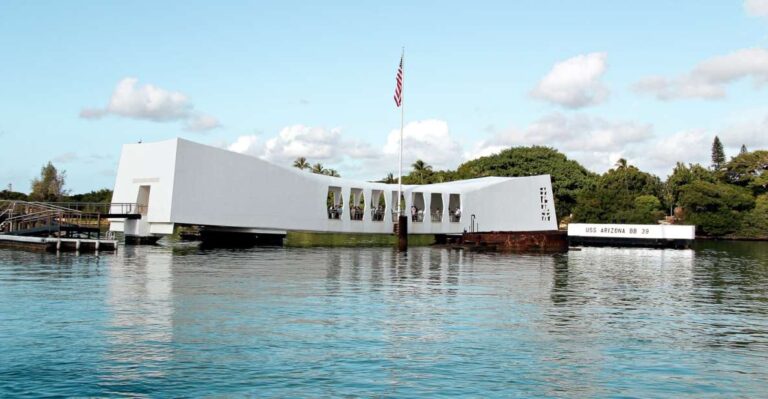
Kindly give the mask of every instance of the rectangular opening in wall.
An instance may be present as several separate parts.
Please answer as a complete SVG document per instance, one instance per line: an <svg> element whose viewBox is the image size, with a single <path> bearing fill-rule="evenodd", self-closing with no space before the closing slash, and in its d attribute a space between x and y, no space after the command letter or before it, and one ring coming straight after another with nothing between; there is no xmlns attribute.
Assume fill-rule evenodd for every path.
<svg viewBox="0 0 768 399"><path fill-rule="evenodd" d="M457 223L461 221L461 212L462 214L460 195L458 194L449 194L449 200L448 209L450 217L450 222Z"/></svg>
<svg viewBox="0 0 768 399"><path fill-rule="evenodd" d="M412 192L412 205L410 211L411 220L414 222L423 222L424 218L425 209L424 202L424 194L420 192Z"/></svg>
<svg viewBox="0 0 768 399"><path fill-rule="evenodd" d="M384 217L386 210L386 203L383 190L372 190L371 195L370 204L369 208L371 213L371 220L375 222L380 222L384 221Z"/></svg>
<svg viewBox="0 0 768 399"><path fill-rule="evenodd" d="M350 210L349 214L350 216L350 220L362 221L365 205L365 201L364 197L363 190L359 188L352 188L350 192L350 196L349 205Z"/></svg>
<svg viewBox="0 0 768 399"><path fill-rule="evenodd" d="M430 214L432 222L442 222L443 214L444 209L443 204L442 194L438 193L432 193L430 197L431 198L430 203Z"/></svg>
<svg viewBox="0 0 768 399"><path fill-rule="evenodd" d="M329 186L326 200L327 212L328 219L340 219L343 209L343 201L341 193L341 187Z"/></svg>

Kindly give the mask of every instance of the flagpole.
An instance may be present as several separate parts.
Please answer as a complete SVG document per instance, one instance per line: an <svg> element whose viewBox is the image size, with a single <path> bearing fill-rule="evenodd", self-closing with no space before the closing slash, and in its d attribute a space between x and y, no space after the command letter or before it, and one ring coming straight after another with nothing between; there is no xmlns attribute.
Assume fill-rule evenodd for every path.
<svg viewBox="0 0 768 399"><path fill-rule="evenodd" d="M401 119L400 140L399 163L398 190L398 216L402 215L402 169L403 147L403 139L404 117L404 101L401 100ZM404 47L403 47L401 56L402 68L403 72L402 76L401 91L401 98L404 99L403 95L404 89Z"/></svg>

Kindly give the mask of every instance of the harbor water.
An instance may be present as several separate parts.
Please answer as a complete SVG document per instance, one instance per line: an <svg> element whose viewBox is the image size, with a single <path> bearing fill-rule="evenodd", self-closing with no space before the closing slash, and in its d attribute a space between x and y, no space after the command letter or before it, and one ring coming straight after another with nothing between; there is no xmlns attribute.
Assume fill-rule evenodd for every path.
<svg viewBox="0 0 768 399"><path fill-rule="evenodd" d="M427 397L691 397L765 397L768 392L768 243L712 243L700 243L692 250L588 248L555 255L516 255L415 247L403 254L388 247L356 248L257 248L245 250L206 250L184 246L122 247L115 255L44 254L7 250L0 253L0 397L84 396L115 397Z"/></svg>

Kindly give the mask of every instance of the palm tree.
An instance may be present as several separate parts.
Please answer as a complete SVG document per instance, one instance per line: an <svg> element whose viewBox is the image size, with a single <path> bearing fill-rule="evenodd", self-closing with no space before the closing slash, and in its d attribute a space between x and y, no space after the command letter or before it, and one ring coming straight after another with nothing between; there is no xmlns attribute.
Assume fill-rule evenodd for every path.
<svg viewBox="0 0 768 399"><path fill-rule="evenodd" d="M307 169L311 167L309 163L305 157L299 157L293 162L293 167L295 167L302 170Z"/></svg>
<svg viewBox="0 0 768 399"><path fill-rule="evenodd" d="M413 172L419 175L420 179L420 183L424 184L423 183L424 175L432 174L432 166L428 165L423 160L419 159L412 164Z"/></svg>
<svg viewBox="0 0 768 399"><path fill-rule="evenodd" d="M312 173L321 174L323 174L325 170L322 164L318 162L318 163L315 164L311 166L311 169Z"/></svg>
<svg viewBox="0 0 768 399"><path fill-rule="evenodd" d="M623 158L621 158L616 162L615 167L618 169L626 169L628 165L627 160Z"/></svg>
<svg viewBox="0 0 768 399"><path fill-rule="evenodd" d="M396 177L395 179L392 172L389 172L384 179L381 180L382 183L391 184L396 183L397 181Z"/></svg>
<svg viewBox="0 0 768 399"><path fill-rule="evenodd" d="M339 173L334 169L324 169L322 173L322 174L333 177L341 177Z"/></svg>

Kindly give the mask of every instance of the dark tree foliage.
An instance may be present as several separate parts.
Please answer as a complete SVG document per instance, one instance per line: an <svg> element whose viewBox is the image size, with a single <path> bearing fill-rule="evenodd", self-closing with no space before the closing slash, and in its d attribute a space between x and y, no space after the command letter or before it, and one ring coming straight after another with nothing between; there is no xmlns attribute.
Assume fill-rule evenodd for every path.
<svg viewBox="0 0 768 399"><path fill-rule="evenodd" d="M387 184L392 184L397 183L398 180L397 179L392 172L389 172L384 178L378 181L379 182Z"/></svg>
<svg viewBox="0 0 768 399"><path fill-rule="evenodd" d="M294 161L293 166L301 170L308 170L315 174L320 174L333 177L341 177L338 171L334 169L325 168L323 164L319 162L311 165L310 164L305 157L299 157Z"/></svg>
<svg viewBox="0 0 768 399"><path fill-rule="evenodd" d="M591 186L581 192L577 199L577 203L574 209L574 221L594 223L654 223L663 216L663 212L659 212L661 204L659 200L663 191L662 183L658 177L641 171L634 166L619 165L600 176ZM657 201L652 201L652 197Z"/></svg>
<svg viewBox="0 0 768 399"><path fill-rule="evenodd" d="M671 197L670 200L672 202L666 205L678 205L681 189L684 185L699 181L716 182L716 177L713 172L698 164L690 164L687 166L681 162L678 161L672 173L667 179L666 184L666 188Z"/></svg>
<svg viewBox="0 0 768 399"><path fill-rule="evenodd" d="M552 180L553 192L558 217L562 218L572 213L573 208L576 204L576 198L579 192L596 178L595 174L589 171L577 162L569 159L563 154L552 148L539 146L531 147L516 147L505 150L497 154L472 160L460 165L454 177L458 179L464 179L489 176L528 176L549 174Z"/></svg>
<svg viewBox="0 0 768 399"><path fill-rule="evenodd" d="M8 189L0 191L0 200L21 200L23 201L28 199L28 198L27 194L19 192L7 190Z"/></svg>
<svg viewBox="0 0 768 399"><path fill-rule="evenodd" d="M755 206L743 219L742 226L738 233L740 236L758 238L768 238L768 194L762 194L756 198Z"/></svg>
<svg viewBox="0 0 768 399"><path fill-rule="evenodd" d="M297 157L292 166L302 170L311 168L310 164L305 157Z"/></svg>
<svg viewBox="0 0 768 399"><path fill-rule="evenodd" d="M725 166L725 178L726 182L740 186L749 188L755 195L759 195L768 191L768 151L762 150L744 153L731 159Z"/></svg>
<svg viewBox="0 0 768 399"><path fill-rule="evenodd" d="M458 180L457 176L455 171L445 170L439 170L435 171L433 170L418 172L413 170L407 175L403 176L403 184L428 184L441 183ZM394 183L397 183L397 178L394 178Z"/></svg>
<svg viewBox="0 0 768 399"><path fill-rule="evenodd" d="M66 198L66 201L71 202L77 202L100 203L110 203L112 198L113 191L104 187L103 189L92 191L85 193L72 195Z"/></svg>
<svg viewBox="0 0 768 399"><path fill-rule="evenodd" d="M718 136L715 136L712 146L711 153L711 157L712 165L713 169L718 170L722 167L725 162L725 156L722 144Z"/></svg>
<svg viewBox="0 0 768 399"><path fill-rule="evenodd" d="M740 152L740 154L744 154L748 152L748 150L746 146L746 145L743 144L741 147Z"/></svg>
<svg viewBox="0 0 768 399"><path fill-rule="evenodd" d="M715 183L704 181L695 181L682 187L680 197L680 205L684 207L685 213L685 223L690 224L696 224L697 233L712 236L720 236L733 233L740 229L745 214L754 207L755 201L749 190L734 185L722 183Z"/></svg>
<svg viewBox="0 0 768 399"><path fill-rule="evenodd" d="M415 175L418 179L418 184L425 184L425 177L428 183L433 172L432 166L427 164L427 163L420 159L417 159L412 165L412 171L410 175Z"/></svg>
<svg viewBox="0 0 768 399"><path fill-rule="evenodd" d="M664 218L665 214L662 209L662 204L658 197L651 195L641 195L635 198L633 209L631 213L631 217L632 223L645 224L654 224Z"/></svg>

